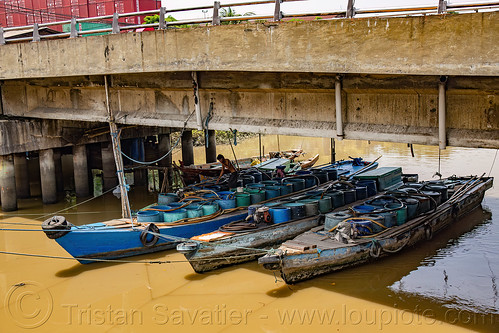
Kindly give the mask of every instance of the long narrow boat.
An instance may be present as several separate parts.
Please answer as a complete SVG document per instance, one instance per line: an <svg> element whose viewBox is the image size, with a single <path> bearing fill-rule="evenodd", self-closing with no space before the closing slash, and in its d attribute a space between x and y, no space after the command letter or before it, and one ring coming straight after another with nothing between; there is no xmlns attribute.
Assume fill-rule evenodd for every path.
<svg viewBox="0 0 499 333"><path fill-rule="evenodd" d="M75 226L70 223L62 216L55 216L47 220L41 225L48 238L53 239L71 255L81 263L86 264L101 259L115 259L160 251L174 248L179 242L199 234L214 231L224 224L243 219L248 215L247 207L240 207L223 209L213 201L220 198L218 193L212 193L213 197L205 199L201 204L203 213L207 209L207 215L190 218L183 217L172 222L156 221L139 221L135 218L129 219L118 219L79 226ZM163 213L162 217L167 213L173 213L188 207L188 197L180 207L157 208L151 207L145 208L156 213ZM350 160L324 168L337 170L340 175L348 170L348 165L356 164ZM310 188L297 192L288 194L281 197L292 196L310 190Z"/></svg>
<svg viewBox="0 0 499 333"><path fill-rule="evenodd" d="M458 222L460 218L469 213L480 206L486 190L492 187L493 177L454 177L444 180L436 185L447 187L451 195L447 198L441 193L442 203L438 205L438 195L432 210L423 213L418 205L418 215L404 223L387 228L376 234L369 234L365 228L365 223L356 224L361 217L351 220L346 219L335 227L330 229L323 226L312 229L283 244L279 249L260 258L259 262L264 268L279 272L286 283L291 284L317 276L375 260L381 257L396 253L407 247L426 240L431 240L433 234ZM414 198L424 199L427 195L419 189L409 189L412 187L418 188L413 184L408 184L399 190L406 193ZM431 197L436 193L427 193ZM420 186L428 186L427 182Z"/></svg>
<svg viewBox="0 0 499 333"><path fill-rule="evenodd" d="M253 218L231 222L210 233L204 234L200 233L189 241L177 245L177 250L183 254L197 273L201 273L236 264L253 260L264 255L267 251L263 250L279 244L319 225L324 218L323 214L341 206L341 203L335 207L330 200L331 205L327 204L322 210L318 207L317 214L311 216L309 214L285 221L271 222L265 221L255 222ZM276 208L279 213L279 205L290 205L299 206L298 202L304 202L304 200L315 201L309 198L320 196L323 203L327 203L327 192L337 182L326 182L312 191L307 192L303 195L273 202L269 206L271 210ZM378 163L342 161L337 164L340 178L346 179L351 177L376 168ZM325 165L325 171L331 166ZM318 205L320 200L316 199Z"/></svg>
<svg viewBox="0 0 499 333"><path fill-rule="evenodd" d="M271 169L269 169L269 165L275 165L273 164L282 165L286 164L289 166L294 160L296 158L303 154L303 149L292 149L287 151L275 152L271 152L266 156L264 160L252 166L253 161L258 160L258 157L252 157L235 160L232 160L233 165L238 167L241 170L245 170L252 167L257 169L268 170L275 170L275 166ZM194 165L185 166L180 160L180 165L176 166L182 171L184 180L188 185L199 181L200 175L207 177L215 177L219 175L221 168L221 162L216 162ZM299 170L300 164L297 164ZM307 165L307 167L311 167L312 165Z"/></svg>

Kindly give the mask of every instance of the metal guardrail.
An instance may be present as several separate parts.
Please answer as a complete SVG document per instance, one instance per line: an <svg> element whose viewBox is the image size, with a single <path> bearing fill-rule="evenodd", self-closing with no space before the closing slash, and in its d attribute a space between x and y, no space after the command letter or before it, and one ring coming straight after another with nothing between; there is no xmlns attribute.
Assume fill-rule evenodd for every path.
<svg viewBox="0 0 499 333"><path fill-rule="evenodd" d="M462 3L454 5L448 4L446 0L435 0L439 3L433 6L397 8L363 9L353 7L355 0L347 0L346 11L338 11L314 13L285 13L281 11L281 2L288 2L307 1L305 0L263 0L224 4L216 0L212 6L203 6L180 8L168 10L163 6L159 9L129 13L116 13L109 15L87 18L73 18L69 20L6 28L0 27L0 44L29 41L36 42L42 39L67 38L75 38L89 34L104 33L118 34L122 31L127 31L151 27L162 30L172 26L179 26L189 24L219 25L223 22L267 20L278 22L289 18L331 16L327 19L349 18L374 16L379 17L410 16L416 16L466 12L473 11L494 11L499 10L499 1L484 1L480 3ZM260 15L225 17L221 16L220 9L224 7L233 7L263 4L274 4L274 15ZM192 11L194 10L212 10L212 18L182 20L171 22L165 22L166 14L178 12ZM146 15L159 15L159 23L129 25L121 22L118 19ZM39 30L44 27L66 25L70 24L70 32L46 35L40 35ZM81 31L77 29L79 23L88 22L97 22L101 23L104 21L111 24L111 28L104 28ZM5 32L24 30L28 33L32 32L32 37L5 38Z"/></svg>

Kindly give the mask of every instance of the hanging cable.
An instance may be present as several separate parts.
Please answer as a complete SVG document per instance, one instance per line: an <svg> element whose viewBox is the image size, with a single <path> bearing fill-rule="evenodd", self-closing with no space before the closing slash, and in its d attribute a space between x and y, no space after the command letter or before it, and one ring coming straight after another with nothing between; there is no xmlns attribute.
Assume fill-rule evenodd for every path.
<svg viewBox="0 0 499 333"><path fill-rule="evenodd" d="M489 171L488 176L489 178L491 173L491 172L494 166L496 159L499 149L496 149L496 150L493 162Z"/></svg>
<svg viewBox="0 0 499 333"><path fill-rule="evenodd" d="M190 119L195 112L195 109L188 117L184 122L184 125L181 132L180 136L170 150L164 155L156 160L148 162L136 160L127 155L119 148L120 153L125 157L133 162L140 164L147 165L153 164L158 162L170 155L180 142L182 135L186 128L188 120Z"/></svg>

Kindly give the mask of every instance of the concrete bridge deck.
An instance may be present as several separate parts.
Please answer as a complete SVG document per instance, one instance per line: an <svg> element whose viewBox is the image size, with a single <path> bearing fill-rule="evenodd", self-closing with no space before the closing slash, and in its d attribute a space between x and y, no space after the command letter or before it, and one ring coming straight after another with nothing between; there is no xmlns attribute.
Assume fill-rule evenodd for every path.
<svg viewBox="0 0 499 333"><path fill-rule="evenodd" d="M499 147L499 120L497 114L497 93L499 86L498 14L484 13L417 17L352 19L324 21L276 23L254 23L120 34L0 46L0 67L2 114L7 117L103 122L107 120L103 75L110 75L110 100L118 122L124 124L181 127L186 117L194 108L191 72L198 73L202 118L206 117L211 104L214 116L207 126L211 129L235 129L265 133L335 137L337 133L335 82L341 73L341 113L345 138L432 144L438 144L438 89L440 75L449 75L445 89L447 141L450 145L474 147ZM187 127L196 128L196 121L192 118Z"/></svg>

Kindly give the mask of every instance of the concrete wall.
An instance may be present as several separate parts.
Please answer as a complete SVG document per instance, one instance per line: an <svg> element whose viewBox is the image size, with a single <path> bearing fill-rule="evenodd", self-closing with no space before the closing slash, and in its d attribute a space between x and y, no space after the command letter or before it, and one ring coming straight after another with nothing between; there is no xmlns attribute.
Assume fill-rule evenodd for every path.
<svg viewBox="0 0 499 333"><path fill-rule="evenodd" d="M0 79L131 73L188 71L237 71L347 73L434 75L496 75L499 58L497 13L476 13L472 14L437 15L418 17L349 19L325 21L274 23L251 23L239 25L215 26L98 36L5 45L0 47Z"/></svg>
<svg viewBox="0 0 499 333"><path fill-rule="evenodd" d="M335 98L334 89L336 75L308 73L198 72L202 116L205 118L212 102L213 116L208 128L226 130L233 128L243 131L277 134L334 137L336 133ZM438 76L376 75L345 75L342 82L343 117L345 125L345 138L352 139L395 141L426 144L438 144ZM19 117L105 122L107 118L103 77L72 77L6 81L2 87L4 114ZM182 127L186 118L194 109L191 73L187 72L166 73L113 75L110 81L110 102L118 123L136 125L170 127ZM497 115L497 92L499 88L499 82L495 77L458 76L449 78L447 89L447 110L448 144L457 146L480 147L499 147L499 119ZM195 117L192 115L187 127L196 128Z"/></svg>

